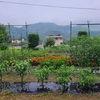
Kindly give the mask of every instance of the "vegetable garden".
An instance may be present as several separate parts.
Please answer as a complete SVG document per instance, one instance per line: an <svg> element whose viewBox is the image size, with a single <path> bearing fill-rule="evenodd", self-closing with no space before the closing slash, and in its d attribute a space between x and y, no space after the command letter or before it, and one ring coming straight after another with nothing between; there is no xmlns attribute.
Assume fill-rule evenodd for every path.
<svg viewBox="0 0 100 100"><path fill-rule="evenodd" d="M78 49L79 44L78 43L77 50L80 50L75 52L75 47L66 47L64 46L56 48L56 49L60 48L62 52L61 54L60 50L58 53L54 51L53 51L49 53L50 50L46 50L46 49L50 49L55 48L54 47L37 50L30 51L26 49L26 51L24 48L22 56L17 56L20 55L21 50L14 50L14 52L17 57L13 56L12 52L8 50L8 53L7 50L2 53L3 60L1 60L0 67L0 91L6 90L6 89L11 91L14 93L32 93L37 92L35 93L48 92L54 92L60 91L63 93L70 93L74 94L87 93L95 92L99 93L100 91L100 74L98 73L93 74L94 71L100 71L99 62L96 61L97 60L93 60L93 62L91 62L91 57L86 59L88 53L87 50L86 52L87 48L84 52L85 55L83 55L79 47ZM35 82L40 82L35 84L38 84L37 90L36 88L35 91L30 89L27 90L28 86L29 88L31 83L32 84ZM10 81L11 80L4 78L8 76L11 77L12 74L13 76L13 81L12 79L13 84L8 84ZM52 90L52 85L51 85L50 89L49 86L50 84L53 84L56 88L55 90ZM62 47L68 50L64 51L66 55L64 55L64 54L61 48L63 48ZM30 81L26 79L26 77L31 77ZM70 52L72 49L73 51L73 53L69 54ZM92 60L95 55L94 55L92 51L91 51L93 55ZM6 52L6 57L4 56L4 52ZM75 53L79 53L77 57L75 54ZM16 92L15 92L14 88L15 90L14 84L16 87ZM95 56L97 57L98 57L98 61L99 61L99 56ZM89 62L87 63L86 60L88 59ZM17 86L19 83L19 87L17 88ZM19 80L15 81L17 77L17 79ZM49 79L52 77L52 80ZM85 65L84 62L86 62L86 63ZM34 86L35 85L31 86L34 87ZM27 86L25 85L28 84ZM40 57L39 55L40 53ZM98 63L98 67L97 65ZM33 80L32 78L33 76ZM47 83L47 87L46 85ZM19 88L20 86L20 90Z"/></svg>
<svg viewBox="0 0 100 100"><path fill-rule="evenodd" d="M53 46L40 49L31 49L27 48L17 49L19 50L9 47L8 49L2 50L0 52L0 94L2 97L2 93L6 91L9 94L20 94L24 93L29 94L39 94L44 93L42 94L49 93L59 93L64 94L69 93L69 95L73 95L78 94L78 95L86 93L91 94L91 93L95 94L100 95L100 37L92 37L92 38L82 35L84 36L70 38L72 39L68 41L67 42L67 46L65 45L58 46Z"/></svg>

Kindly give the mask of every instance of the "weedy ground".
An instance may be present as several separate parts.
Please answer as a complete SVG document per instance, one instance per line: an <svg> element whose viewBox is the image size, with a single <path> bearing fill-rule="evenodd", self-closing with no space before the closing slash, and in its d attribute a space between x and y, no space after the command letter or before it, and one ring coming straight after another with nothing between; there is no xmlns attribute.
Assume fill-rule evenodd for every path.
<svg viewBox="0 0 100 100"><path fill-rule="evenodd" d="M32 95L28 94L16 94L10 93L6 91L4 91L0 93L0 100L100 100L100 93L96 94L85 94L73 95L66 93L67 94L63 94L60 92L55 93L51 93L37 94L38 95L30 94Z"/></svg>

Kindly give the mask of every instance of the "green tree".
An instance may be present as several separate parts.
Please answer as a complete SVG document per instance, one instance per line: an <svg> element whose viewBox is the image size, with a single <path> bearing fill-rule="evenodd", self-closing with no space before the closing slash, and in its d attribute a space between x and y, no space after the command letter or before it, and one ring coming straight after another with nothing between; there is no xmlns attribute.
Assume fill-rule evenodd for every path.
<svg viewBox="0 0 100 100"><path fill-rule="evenodd" d="M0 24L0 49L3 50L7 49L9 45L10 41L9 35L7 31L6 32L6 27L5 26Z"/></svg>
<svg viewBox="0 0 100 100"><path fill-rule="evenodd" d="M89 68L85 68L83 69L78 69L79 75L77 75L79 79L79 83L80 87L81 88L86 92L87 92L92 89L92 88L94 84L94 76L91 72L91 69Z"/></svg>
<svg viewBox="0 0 100 100"><path fill-rule="evenodd" d="M60 84L62 88L62 92L64 93L65 92L67 88L68 82L71 82L72 81L73 71L76 69L74 68L76 67L72 66L69 67L65 65L61 65L59 69L55 70L54 73L56 74L56 78L59 85Z"/></svg>
<svg viewBox="0 0 100 100"><path fill-rule="evenodd" d="M38 82L41 82L42 89L44 90L44 84L45 80L48 80L49 75L50 71L48 67L46 66L42 67L44 68L38 68L37 70L33 71L36 78L37 78Z"/></svg>
<svg viewBox="0 0 100 100"><path fill-rule="evenodd" d="M17 62L13 69L13 73L20 76L21 80L21 85L23 91L24 76L30 73L31 68L29 62L27 61L19 61L21 62Z"/></svg>
<svg viewBox="0 0 100 100"><path fill-rule="evenodd" d="M100 37L93 37L91 38L87 36L81 36L80 38L74 37L72 38L70 42L71 42L70 51L71 58L73 59L74 63L74 65L85 67L88 66L100 66L100 51L99 53L100 49Z"/></svg>
<svg viewBox="0 0 100 100"><path fill-rule="evenodd" d="M82 31L82 30L78 32L78 36L82 36L83 35L87 36L88 35L86 31Z"/></svg>
<svg viewBox="0 0 100 100"><path fill-rule="evenodd" d="M28 47L32 49L34 49L39 43L39 35L37 34L29 34L28 37Z"/></svg>
<svg viewBox="0 0 100 100"><path fill-rule="evenodd" d="M44 47L53 46L55 43L54 39L52 38L47 38L44 44Z"/></svg>

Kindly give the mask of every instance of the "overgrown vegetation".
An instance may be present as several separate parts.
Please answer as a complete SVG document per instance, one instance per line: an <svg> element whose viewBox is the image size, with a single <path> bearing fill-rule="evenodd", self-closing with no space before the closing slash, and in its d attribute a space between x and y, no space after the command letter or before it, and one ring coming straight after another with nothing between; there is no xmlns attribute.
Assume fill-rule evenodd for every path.
<svg viewBox="0 0 100 100"><path fill-rule="evenodd" d="M35 50L34 48L38 45L39 41L39 36L36 34L30 34L28 40L29 38L29 43L28 47L30 48L24 48L17 50L11 47L3 51L2 49L0 52L0 71L1 83L2 81L2 76L10 71L9 75L10 74L12 74L12 72L17 75L20 76L20 80L22 84L22 88L23 88L24 78L25 75L30 74L30 70L33 70L33 73L35 77L36 77L38 82L41 82L42 89L44 89L45 85L45 81L48 81L48 78L50 74L52 74L57 77L55 81L60 84L62 88L62 92L65 92L67 89L68 83L72 81L73 77L74 77L78 78L78 82L81 88L84 89L90 89L95 83L94 75L93 74L91 69L93 68L91 67L98 67L99 69L100 63L100 37L94 37L90 38L85 32L81 32L78 37L73 37L70 41L66 42L68 43L66 47L66 45L58 46L54 46L54 42L45 44L46 48L43 48ZM30 68L34 68L34 65L36 69L34 70ZM88 67L86 68L80 68L82 67ZM28 60L29 62L25 61ZM31 62L32 66L30 64ZM90 69L87 68L90 67Z"/></svg>
<svg viewBox="0 0 100 100"><path fill-rule="evenodd" d="M75 65L78 66L86 67L89 66L100 66L100 51L99 53L100 47L100 37L93 37L91 38L87 36L82 36L80 37L75 37L71 39L71 40L70 55L73 60Z"/></svg>
<svg viewBox="0 0 100 100"><path fill-rule="evenodd" d="M55 43L54 39L50 37L51 38L47 38L45 41L44 46L45 47L53 46Z"/></svg>
<svg viewBox="0 0 100 100"><path fill-rule="evenodd" d="M10 38L8 32L6 31L6 27L5 26L0 24L0 48L1 50L5 50L9 47L10 41L11 43Z"/></svg>

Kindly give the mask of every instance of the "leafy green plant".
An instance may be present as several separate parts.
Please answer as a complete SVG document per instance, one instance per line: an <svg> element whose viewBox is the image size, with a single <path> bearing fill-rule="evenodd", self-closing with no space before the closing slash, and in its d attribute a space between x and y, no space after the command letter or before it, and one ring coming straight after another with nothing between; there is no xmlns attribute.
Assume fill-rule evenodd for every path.
<svg viewBox="0 0 100 100"><path fill-rule="evenodd" d="M57 59L59 60L55 60L53 64L55 70L58 69L63 65L65 65L66 67L67 63L66 60L62 59Z"/></svg>
<svg viewBox="0 0 100 100"><path fill-rule="evenodd" d="M78 32L78 36L83 36L81 35L87 36L89 34L87 32L83 30L82 32L82 30Z"/></svg>
<svg viewBox="0 0 100 100"><path fill-rule="evenodd" d="M46 79L47 81L49 74L49 69L46 67L42 67L44 68L39 68L34 71L34 74L38 81L39 82L41 82L41 86L44 91L44 83Z"/></svg>
<svg viewBox="0 0 100 100"><path fill-rule="evenodd" d="M13 69L16 64L16 61L12 58L7 59L9 60L4 60L3 62L5 66L7 72L12 72Z"/></svg>
<svg viewBox="0 0 100 100"><path fill-rule="evenodd" d="M41 61L41 62L39 66L41 68L46 67L50 68L48 67L52 66L53 62L53 60L49 59L51 60L47 60Z"/></svg>
<svg viewBox="0 0 100 100"><path fill-rule="evenodd" d="M55 43L54 39L50 37L48 37L45 42L44 45L44 47L53 46Z"/></svg>
<svg viewBox="0 0 100 100"><path fill-rule="evenodd" d="M78 72L79 70L79 77L78 75L79 81L79 83L80 87L86 91L86 90L89 91L87 90L92 89L92 87L94 84L94 76L91 72L91 69L87 68L83 69L79 69Z"/></svg>
<svg viewBox="0 0 100 100"><path fill-rule="evenodd" d="M59 69L61 66L62 65L67 65L67 63L65 59L59 59L55 60L53 59L49 59L51 60L47 60L41 61L41 62L39 66L40 67L42 68L46 66L50 69L53 70Z"/></svg>
<svg viewBox="0 0 100 100"><path fill-rule="evenodd" d="M30 71L30 66L28 62L26 61L19 61L21 62L17 62L15 66L14 65L13 73L20 76L21 79L21 83L23 89L24 76L28 74Z"/></svg>
<svg viewBox="0 0 100 100"><path fill-rule="evenodd" d="M69 66L62 65L62 66L58 69L53 72L55 73L57 78L57 82L61 85L62 89L62 92L65 92L66 91L68 82L72 81L72 78L71 77L74 70L75 69L74 66L69 67Z"/></svg>
<svg viewBox="0 0 100 100"><path fill-rule="evenodd" d="M0 82L2 82L2 77L6 72L6 67L4 62L0 64Z"/></svg>
<svg viewBox="0 0 100 100"><path fill-rule="evenodd" d="M70 44L71 44L70 47L70 54L71 58L75 60L75 64L78 66L86 67L91 66L100 66L100 51L99 53L100 47L100 37L93 37L91 38L87 36L82 35L84 36L79 37L75 37L71 39Z"/></svg>
<svg viewBox="0 0 100 100"><path fill-rule="evenodd" d="M30 49L34 49L39 43L39 35L37 34L29 34L28 37L28 46Z"/></svg>
<svg viewBox="0 0 100 100"><path fill-rule="evenodd" d="M0 49L2 50L6 50L8 48L11 41L8 33L6 29L6 26L0 24Z"/></svg>

